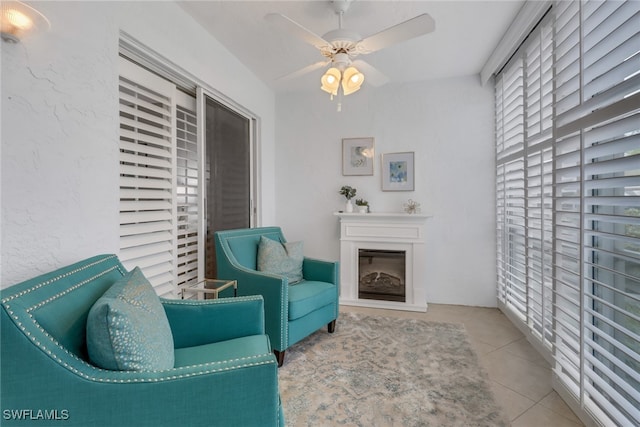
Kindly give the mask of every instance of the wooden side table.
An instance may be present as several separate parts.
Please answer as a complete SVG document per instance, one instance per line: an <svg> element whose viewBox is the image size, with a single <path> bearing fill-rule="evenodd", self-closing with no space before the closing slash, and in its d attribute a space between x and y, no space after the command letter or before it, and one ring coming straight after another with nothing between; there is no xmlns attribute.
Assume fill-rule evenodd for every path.
<svg viewBox="0 0 640 427"><path fill-rule="evenodd" d="M205 279L193 285L183 285L179 287L181 294L181 298L185 300L185 294L190 293L196 295L197 300L213 298L211 299L217 299L220 292L233 286L234 290L234 297L237 296L237 280ZM212 295L208 298L207 295Z"/></svg>

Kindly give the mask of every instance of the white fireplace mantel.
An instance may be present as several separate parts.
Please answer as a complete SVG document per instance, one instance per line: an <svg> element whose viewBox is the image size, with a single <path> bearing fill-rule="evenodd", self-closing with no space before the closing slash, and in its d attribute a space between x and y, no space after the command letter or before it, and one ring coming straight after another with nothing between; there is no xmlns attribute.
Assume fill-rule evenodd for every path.
<svg viewBox="0 0 640 427"><path fill-rule="evenodd" d="M425 222L432 215L420 214L394 213L349 213L335 212L340 220L340 276L341 284L340 303L346 305L362 306L425 312L427 308L425 272ZM358 254L360 249L388 250L405 252L405 266L406 298L405 302L388 301L359 298L358 293L359 276L358 271Z"/></svg>

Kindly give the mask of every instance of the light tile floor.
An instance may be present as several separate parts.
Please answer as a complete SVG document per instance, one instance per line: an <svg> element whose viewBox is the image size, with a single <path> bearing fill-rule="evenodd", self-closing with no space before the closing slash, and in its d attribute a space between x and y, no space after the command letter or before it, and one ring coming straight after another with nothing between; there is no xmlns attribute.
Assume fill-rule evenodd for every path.
<svg viewBox="0 0 640 427"><path fill-rule="evenodd" d="M494 394L510 419L513 427L575 427L584 425L551 387L551 370L549 364L528 342L524 336L498 309L462 306L430 304L427 313L377 309L347 306L339 307L343 312L357 312L385 316L404 317L463 324L483 367L487 372L492 383Z"/></svg>

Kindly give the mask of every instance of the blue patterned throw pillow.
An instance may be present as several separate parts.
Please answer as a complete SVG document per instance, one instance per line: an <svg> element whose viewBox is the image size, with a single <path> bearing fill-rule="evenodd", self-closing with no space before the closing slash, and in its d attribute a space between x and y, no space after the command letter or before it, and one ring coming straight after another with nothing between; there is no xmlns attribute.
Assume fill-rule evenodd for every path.
<svg viewBox="0 0 640 427"><path fill-rule="evenodd" d="M105 369L128 371L144 371L170 369L174 367L174 357L173 338L165 312L155 291L138 267L137 267L112 285L93 305L88 315L86 335L89 358L95 365Z"/></svg>
<svg viewBox="0 0 640 427"><path fill-rule="evenodd" d="M284 276L289 279L289 284L297 283L303 279L302 270L303 261L304 257L303 252L303 242L292 242L282 243L262 236L258 248L257 264L258 270Z"/></svg>

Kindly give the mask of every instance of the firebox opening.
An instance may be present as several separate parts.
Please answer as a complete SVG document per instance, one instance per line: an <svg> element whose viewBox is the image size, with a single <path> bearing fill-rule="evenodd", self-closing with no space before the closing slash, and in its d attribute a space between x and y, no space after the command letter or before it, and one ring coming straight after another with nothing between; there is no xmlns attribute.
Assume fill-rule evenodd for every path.
<svg viewBox="0 0 640 427"><path fill-rule="evenodd" d="M406 251L359 249L358 252L359 258L358 263L359 267L358 272L359 277L358 288L358 297L361 299L367 299L382 300L400 302L406 302L406 294L405 267Z"/></svg>

